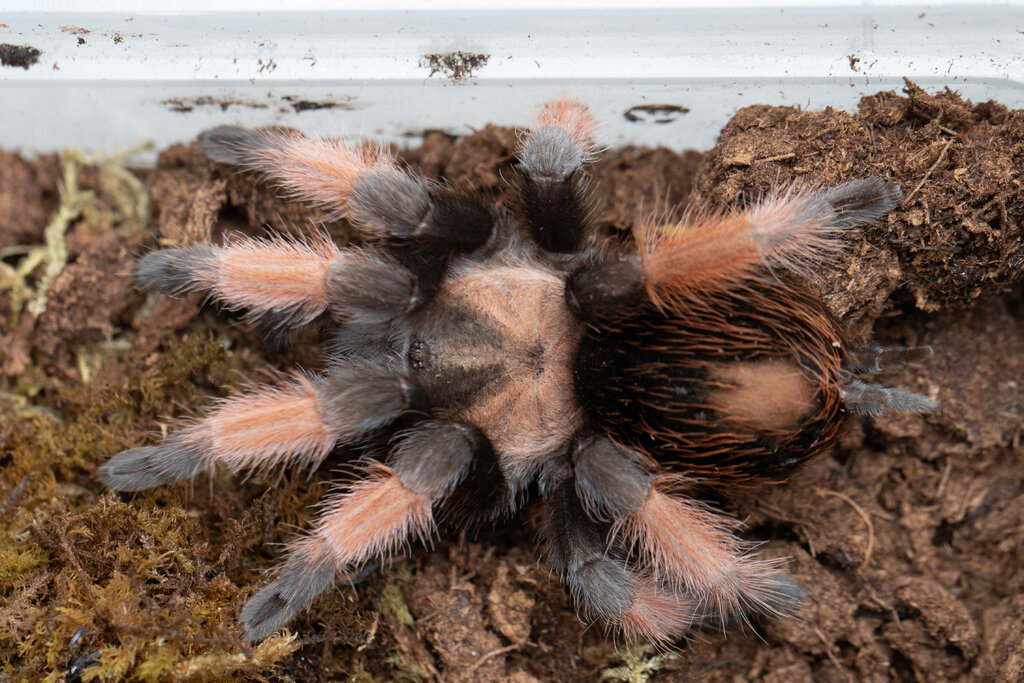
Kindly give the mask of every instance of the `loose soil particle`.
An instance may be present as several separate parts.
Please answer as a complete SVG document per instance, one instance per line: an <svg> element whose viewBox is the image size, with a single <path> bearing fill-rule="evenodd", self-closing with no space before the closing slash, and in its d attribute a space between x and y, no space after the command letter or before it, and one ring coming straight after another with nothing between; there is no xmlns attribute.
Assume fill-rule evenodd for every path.
<svg viewBox="0 0 1024 683"><path fill-rule="evenodd" d="M0 66L9 67L20 67L26 70L31 66L38 62L41 51L31 46L23 46L8 44L0 44Z"/></svg>
<svg viewBox="0 0 1024 683"><path fill-rule="evenodd" d="M324 218L318 211L280 200L264 182L208 163L194 145L170 147L147 175L155 218L145 230L80 218L68 232L69 261L53 285L45 312L12 325L7 288L0 296L0 520L0 681L70 680L506 680L668 680L867 681L1020 680L1024 675L1024 489L1024 286L1024 114L991 102L973 105L950 91L932 95L909 83L904 92L865 97L857 113L756 106L740 110L707 154L644 149L610 150L593 168L601 230L616 233L668 206L731 206L792 184L829 186L867 174L895 178L905 198L886 220L849 236L843 256L812 283L848 327L851 341L934 346L930 361L879 379L937 398L935 414L851 421L836 452L809 466L789 484L714 501L748 521L746 534L768 557L789 557L788 570L809 593L798 617L699 631L671 657L651 650L617 651L615 639L580 622L559 582L538 559L532 510L500 528L466 536L448 528L432 550L417 548L354 588L341 587L291 624L300 639L275 638L252 650L238 640L237 612L279 558L279 546L315 515L311 507L329 488L332 468L243 479L220 472L206 479L126 497L102 490L94 470L112 452L135 445L239 386L242 376L265 381L270 368L317 367L315 330L282 352L268 350L236 321L199 303L143 296L130 285L131 261L149 248L220 240L225 233L306 229ZM515 130L490 126L464 138L428 132L421 147L400 153L408 167L500 201L514 165ZM0 152L0 254L9 266L17 262L17 245L37 243L58 202L59 161ZM344 221L323 226L341 242L350 234ZM98 174L83 173L83 187L100 189Z"/></svg>

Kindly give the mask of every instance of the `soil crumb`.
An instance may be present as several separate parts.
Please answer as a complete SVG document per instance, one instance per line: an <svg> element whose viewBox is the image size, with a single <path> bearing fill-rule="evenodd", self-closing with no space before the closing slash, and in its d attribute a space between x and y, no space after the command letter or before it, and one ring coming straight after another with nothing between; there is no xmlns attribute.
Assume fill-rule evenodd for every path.
<svg viewBox="0 0 1024 683"><path fill-rule="evenodd" d="M343 243L351 228L308 207L283 201L261 180L208 162L193 143L162 150L155 170L127 175L119 160L87 164L69 154L28 159L0 151L0 664L0 681L287 681L484 680L507 681L957 681L1022 680L1024 636L1024 353L1024 114L994 102L972 103L947 90L933 95L908 82L904 91L865 96L857 113L760 106L740 110L708 153L630 148L609 151L591 168L601 230L618 234L667 207L739 206L780 187L831 185L872 174L898 180L905 196L886 220L849 235L845 253L813 282L855 342L933 346L931 359L879 379L936 398L935 413L851 420L835 452L813 463L787 484L712 501L746 522L743 534L769 558L787 558L787 570L808 592L798 617L701 630L669 652L626 643L581 622L561 585L535 551L535 510L476 534L445 528L432 549L414 547L355 587L340 586L275 636L254 647L240 641L237 614L279 559L280 546L311 522L344 456L311 475L295 470L243 478L219 471L198 480L127 496L103 490L94 471L110 454L151 440L249 381L321 362L313 332L281 351L265 347L240 319L196 300L143 295L130 284L133 260L152 248L217 241L227 233L300 232L319 225ZM401 163L430 178L473 189L495 203L506 200L517 138L513 129L488 126L464 138L428 131L420 147L400 152Z"/></svg>
<svg viewBox="0 0 1024 683"><path fill-rule="evenodd" d="M11 67L20 67L26 70L31 66L38 62L41 51L31 46L23 46L8 44L0 44L0 65Z"/></svg>
<svg viewBox="0 0 1024 683"><path fill-rule="evenodd" d="M490 58L488 54L455 51L453 52L424 54L420 62L421 67L430 69L429 77L439 73L456 83L460 83L472 78L475 72L487 64Z"/></svg>

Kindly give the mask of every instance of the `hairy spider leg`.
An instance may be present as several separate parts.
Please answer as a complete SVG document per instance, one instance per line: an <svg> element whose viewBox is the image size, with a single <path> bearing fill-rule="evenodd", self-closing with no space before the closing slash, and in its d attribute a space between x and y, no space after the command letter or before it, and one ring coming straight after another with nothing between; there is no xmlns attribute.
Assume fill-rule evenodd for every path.
<svg viewBox="0 0 1024 683"><path fill-rule="evenodd" d="M521 166L519 209L536 243L547 251L562 254L575 253L593 230L592 203L587 192L587 177L582 170L583 165L593 160L597 151L594 135L595 122L587 107L574 99L565 98L543 105L531 130L522 140L517 153Z"/></svg>
<svg viewBox="0 0 1024 683"><path fill-rule="evenodd" d="M631 638L646 638L656 643L665 644L687 632L697 621L697 603L684 591L671 590L649 575L642 575L630 568L622 556L608 546L608 526L592 519L584 509L571 476L563 475L560 482L550 482L544 499L541 532L546 544L547 556L550 566L564 577L576 604L587 619L599 618L609 625L620 628Z"/></svg>
<svg viewBox="0 0 1024 683"><path fill-rule="evenodd" d="M893 346L888 347L873 343L869 343L848 352L843 368L852 373L876 374L884 371L901 369L910 364L925 360L933 355L933 350L930 346L916 347Z"/></svg>
<svg viewBox="0 0 1024 683"><path fill-rule="evenodd" d="M713 292L731 289L752 278L772 278L774 271L789 271L808 277L816 264L840 251L843 232L879 218L894 207L901 194L899 186L876 177L851 181L826 192L791 191L764 199L742 212L692 214L675 226L644 225L637 230L639 253L605 255L603 263L583 267L570 277L566 295L574 308L589 317L609 315L649 299L661 308L677 308L689 301L704 300Z"/></svg>
<svg viewBox="0 0 1024 683"><path fill-rule="evenodd" d="M218 247L205 245L158 250L148 254L135 265L134 278L144 290L176 295L193 292L201 293L232 310L246 310L245 319L272 339L283 341L298 327L312 322L328 311L339 321L351 324L380 324L410 311L428 300L436 286L438 265L409 257L403 262L381 248L363 247L340 249L324 234L304 239L277 236L261 239L244 238Z"/></svg>
<svg viewBox="0 0 1024 683"><path fill-rule="evenodd" d="M338 366L322 377L298 376L294 381L276 388L264 388L223 400L206 417L172 434L160 444L129 449L117 454L98 469L99 478L110 488L123 491L139 491L192 478L220 463L235 471L250 469L267 470L279 465L300 464L314 469L338 444L350 443L392 422L418 400L417 389L410 381L396 372L365 361L354 360Z"/></svg>
<svg viewBox="0 0 1024 683"><path fill-rule="evenodd" d="M646 287L652 300L670 305L673 299L702 297L712 290L732 287L749 278L758 275L762 268L792 272L808 278L813 275L813 267L840 251L843 232L879 218L895 207L901 195L900 186L877 177L848 182L824 193L793 190L761 201L744 211L677 225L666 234L660 234L654 226L646 226L639 235Z"/></svg>
<svg viewBox="0 0 1024 683"><path fill-rule="evenodd" d="M495 216L488 207L451 188L431 183L398 167L391 153L381 148L352 147L337 139L310 138L294 132L254 131L229 125L205 131L198 137L199 146L210 159L259 172L278 185L289 198L310 202L327 210L332 218L348 218L370 237L411 240L461 252L471 251L487 243L494 229Z"/></svg>
<svg viewBox="0 0 1024 683"><path fill-rule="evenodd" d="M308 324L327 311L327 294L326 279L332 263L341 257L341 251L323 234L300 240L280 237L265 239L241 239L223 246L200 245L156 250L136 262L133 272L136 283L144 290L179 296L188 293L199 292L233 310L249 309L249 321L269 327L287 327Z"/></svg>
<svg viewBox="0 0 1024 683"><path fill-rule="evenodd" d="M370 462L366 467L366 476L342 493L336 494L325 502L324 511L312 533L292 544L289 555L274 581L250 599L242 611L240 620L245 626L245 638L255 641L264 638L283 626L300 610L333 585L337 577L357 574L361 566L375 558L385 558L411 539L428 540L434 529L433 506L446 500L474 469L477 453L487 450L485 437L475 428L467 425L424 421L399 436L389 454L387 464Z"/></svg>
<svg viewBox="0 0 1024 683"><path fill-rule="evenodd" d="M876 374L884 371L901 369L909 364L919 362L931 356L933 352L931 347L886 347L876 344L868 344L848 353L843 365L845 373L842 399L846 408L861 415L874 417L888 412L907 412L926 413L931 412L937 407L933 399L903 389L882 386L855 379L850 374Z"/></svg>
<svg viewBox="0 0 1024 683"><path fill-rule="evenodd" d="M913 412L921 414L931 412L937 407L933 399L899 388L889 387L868 383L858 380L850 380L845 383L842 392L842 399L845 406L858 414L872 417L891 412Z"/></svg>
<svg viewBox="0 0 1024 683"><path fill-rule="evenodd" d="M700 504L675 493L686 481L672 475L656 475L647 469L654 462L639 453L620 447L604 436L594 434L579 438L574 447L574 469L576 493L590 518L612 521L612 538L622 540L626 547L639 554L643 565L652 568L654 580L673 592L685 594L694 604L694 620L699 622L714 618L722 622L731 617L745 618L750 611L774 615L792 612L799 606L803 593L791 580L778 572L779 562L755 559L750 553L750 548L734 535L736 523Z"/></svg>

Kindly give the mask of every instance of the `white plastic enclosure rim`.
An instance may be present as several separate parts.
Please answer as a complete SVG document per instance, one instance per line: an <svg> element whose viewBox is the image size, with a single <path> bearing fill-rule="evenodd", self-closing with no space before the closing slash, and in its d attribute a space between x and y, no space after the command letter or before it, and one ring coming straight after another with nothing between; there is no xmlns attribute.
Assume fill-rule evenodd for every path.
<svg viewBox="0 0 1024 683"><path fill-rule="evenodd" d="M84 11L71 1L17 2L0 9L0 43L39 49L38 61L27 68L0 65L0 147L36 152L71 146L112 151L150 138L161 148L219 124L295 126L312 134L374 137L412 145L427 128L463 133L486 124L525 125L539 103L568 92L588 103L602 122L604 143L707 149L736 109L754 103L855 109L861 95L902 87L905 76L929 90L951 87L974 101L996 99L1013 108L1024 107L1024 5L1020 2L671 2L541 2L537 0L492 3L438 2L427 4L382 0L373 11L325 0L298 2L286 11L269 11L270 0L241 3L191 0L169 3L100 0ZM468 67L457 81L449 76L460 56Z"/></svg>

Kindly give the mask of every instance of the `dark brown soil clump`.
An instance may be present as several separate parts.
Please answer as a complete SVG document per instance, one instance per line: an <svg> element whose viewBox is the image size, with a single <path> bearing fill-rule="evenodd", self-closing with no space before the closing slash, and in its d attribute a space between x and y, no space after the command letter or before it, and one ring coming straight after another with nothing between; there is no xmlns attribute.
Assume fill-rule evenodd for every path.
<svg viewBox="0 0 1024 683"><path fill-rule="evenodd" d="M415 548L353 589L342 586L290 625L293 633L248 648L238 639L237 613L279 558L279 546L310 521L330 484L331 468L244 479L223 474L132 496L103 490L94 469L112 453L141 443L249 379L268 380L269 368L316 367L320 359L312 332L281 353L268 350L236 320L195 302L144 296L130 282L131 263L150 247L220 240L226 231L301 230L324 219L317 211L281 200L258 179L209 164L194 145L168 148L138 188L118 173L83 164L75 181L79 205L68 205L68 156L28 160L0 151L0 520L0 681L433 680L710 680L714 681L1019 680L1024 676L1024 449L1024 114L991 102L974 105L949 92L931 95L908 83L904 96L891 92L865 97L858 113L755 106L740 110L708 154L640 149L611 150L593 167L603 230L620 232L665 206L734 205L792 183L826 186L870 174L893 178L903 186L904 200L886 221L851 235L843 259L813 282L856 340L935 347L931 360L881 380L937 398L936 413L851 421L836 452L813 464L784 486L740 493L721 504L748 522L745 533L768 557L790 557L789 571L809 593L799 617L697 632L674 653L618 645L598 627L586 628L533 548L535 523L529 510L508 525L469 537L447 528L433 550ZM401 159L413 169L503 200L514 162L515 131L490 126L461 139L434 132ZM25 273L17 270L48 238L55 245ZM63 207L67 228L54 243L50 226ZM341 241L350 234L344 221L325 225ZM44 272L55 259L61 265L49 282Z"/></svg>

